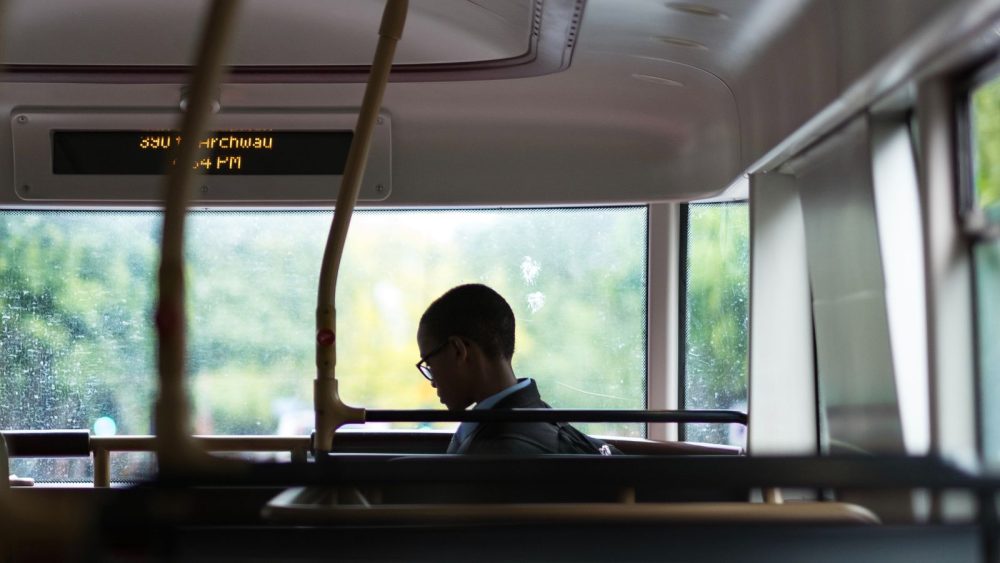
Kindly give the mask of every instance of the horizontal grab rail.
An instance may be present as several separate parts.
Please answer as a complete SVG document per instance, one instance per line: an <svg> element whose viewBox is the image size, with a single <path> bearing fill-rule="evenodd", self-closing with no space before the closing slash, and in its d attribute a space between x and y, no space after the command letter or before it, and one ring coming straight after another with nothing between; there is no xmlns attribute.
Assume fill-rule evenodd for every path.
<svg viewBox="0 0 1000 563"><path fill-rule="evenodd" d="M93 453L94 473L94 486L99 487L110 487L110 452L153 452L156 446L156 437L149 435L91 436L87 430L40 430L36 431L5 431L1 433L8 447L10 458L36 458L90 457ZM290 452L293 462L305 462L311 447L311 436L236 436L217 435L213 436L193 436L194 442L209 452Z"/></svg>
<svg viewBox="0 0 1000 563"><path fill-rule="evenodd" d="M1 433L7 444L10 457L88 457L93 451L104 450L119 452L150 452L155 448L155 436L146 435L91 436L87 430L41 430L39 431L5 431ZM223 452L255 451L259 452L280 451L292 451L309 447L310 436L267 436L253 435L249 436L227 435L199 435L192 438L210 451Z"/></svg>
<svg viewBox="0 0 1000 563"><path fill-rule="evenodd" d="M257 452L290 451L309 447L310 436L238 435L194 435L193 440L207 450L215 452ZM154 443L155 437L148 435L122 435L115 436L92 437L91 442L94 450L101 448L117 452L139 452L150 451Z"/></svg>
<svg viewBox="0 0 1000 563"><path fill-rule="evenodd" d="M310 437L306 436L193 436L193 441L207 452L290 452L292 461L301 463L306 461L310 447ZM94 487L110 487L110 452L138 452L153 451L156 445L154 436L125 436L94 437L90 440L94 458Z"/></svg>
<svg viewBox="0 0 1000 563"><path fill-rule="evenodd" d="M616 423L633 422L678 423L732 423L746 425L748 418L746 414L739 411L717 410L622 410L566 409L508 409L451 411L441 410L387 410L367 409L365 415L365 422L578 422L612 422Z"/></svg>
<svg viewBox="0 0 1000 563"><path fill-rule="evenodd" d="M449 411L445 410L385 410L371 409L366 411L366 422L529 422L688 423L704 423L747 424L747 414L738 411L716 410L617 410L585 409L512 409ZM155 444L153 436L130 435L114 436L91 436L87 430L46 430L2 431L11 457L88 457L92 452L111 451L151 451ZM291 451L295 453L310 446L308 436L203 436L195 436L194 440L210 451Z"/></svg>

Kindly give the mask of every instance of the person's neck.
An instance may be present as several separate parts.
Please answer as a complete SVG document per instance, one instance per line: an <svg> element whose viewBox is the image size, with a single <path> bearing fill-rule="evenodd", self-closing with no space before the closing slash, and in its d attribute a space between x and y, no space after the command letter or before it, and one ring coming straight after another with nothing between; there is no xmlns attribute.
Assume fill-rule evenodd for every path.
<svg viewBox="0 0 1000 563"><path fill-rule="evenodd" d="M518 383L517 379L509 362L505 361L497 361L488 365L484 371L484 375L477 399L477 403L502 391Z"/></svg>

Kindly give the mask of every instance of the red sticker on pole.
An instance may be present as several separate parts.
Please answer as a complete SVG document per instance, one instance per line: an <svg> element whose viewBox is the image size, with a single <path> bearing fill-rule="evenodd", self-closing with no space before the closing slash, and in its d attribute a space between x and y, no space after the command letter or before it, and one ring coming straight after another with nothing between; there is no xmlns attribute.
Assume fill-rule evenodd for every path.
<svg viewBox="0 0 1000 563"><path fill-rule="evenodd" d="M323 329L317 332L317 343L323 346L332 346L335 342L335 335L333 331L329 329Z"/></svg>

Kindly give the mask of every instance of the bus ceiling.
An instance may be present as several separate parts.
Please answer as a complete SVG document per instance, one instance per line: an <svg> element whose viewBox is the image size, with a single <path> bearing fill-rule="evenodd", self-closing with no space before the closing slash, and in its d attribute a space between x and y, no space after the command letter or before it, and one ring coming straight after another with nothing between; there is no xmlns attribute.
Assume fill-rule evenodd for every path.
<svg viewBox="0 0 1000 563"><path fill-rule="evenodd" d="M974 57L1000 40L989 25L1000 11L990 0L880 2L829 0L703 0L696 2L626 0L414 0L384 102L381 127L361 192L361 205L383 206L548 205L684 201L717 195L748 171L771 169L853 115L926 75L944 58ZM56 172L55 133L136 132L135 146L114 154L124 161L134 158L145 132L169 135L185 99L194 39L202 17L203 2L136 3L126 0L18 1L8 3L0 107L9 115L9 126L0 128L0 174L0 207L157 207L159 182L148 172ZM209 146L237 131L348 134L357 112L382 2L369 0L304 0L291 9L279 3L253 0L242 9L230 58L233 69L219 90ZM201 184L194 206L331 206L340 180L336 171L287 173L296 159L254 174L242 169L251 153L206 148L206 160L213 169ZM274 144L276 136L256 140Z"/></svg>

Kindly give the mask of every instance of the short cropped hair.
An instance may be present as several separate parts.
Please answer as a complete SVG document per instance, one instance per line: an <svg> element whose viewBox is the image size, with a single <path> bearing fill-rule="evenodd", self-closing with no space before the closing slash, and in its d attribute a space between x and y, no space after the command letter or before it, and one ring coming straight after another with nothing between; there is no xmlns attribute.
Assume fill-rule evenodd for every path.
<svg viewBox="0 0 1000 563"><path fill-rule="evenodd" d="M515 333L515 319L511 307L501 295L487 286L480 284L467 284L453 288L431 303L420 320L420 324L433 340L442 342L450 336L465 337L480 346L488 357L502 357L507 360L511 359L514 353Z"/></svg>

